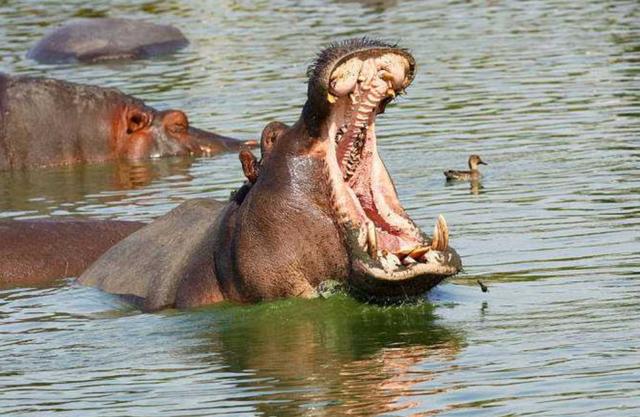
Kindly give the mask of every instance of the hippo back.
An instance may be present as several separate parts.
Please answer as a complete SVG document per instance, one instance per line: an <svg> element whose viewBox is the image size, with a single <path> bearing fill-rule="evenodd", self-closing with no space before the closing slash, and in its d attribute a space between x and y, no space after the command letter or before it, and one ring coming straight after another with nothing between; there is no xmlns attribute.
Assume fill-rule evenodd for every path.
<svg viewBox="0 0 640 417"><path fill-rule="evenodd" d="M81 284L96 287L110 293L121 295L135 302L145 311L152 311L174 306L183 307L204 304L202 297L208 297L210 302L223 300L216 280L213 259L213 248L218 222L218 215L226 205L213 199L200 198L187 201L147 226L132 234L110 249L84 272L78 279Z"/></svg>
<svg viewBox="0 0 640 417"><path fill-rule="evenodd" d="M173 52L188 45L188 41L179 29L168 25L163 25L131 19L113 18L94 18L92 19L78 19L52 31L41 40L28 52L27 57L42 63L54 63L78 61L83 62L95 62L99 61L144 58Z"/></svg>

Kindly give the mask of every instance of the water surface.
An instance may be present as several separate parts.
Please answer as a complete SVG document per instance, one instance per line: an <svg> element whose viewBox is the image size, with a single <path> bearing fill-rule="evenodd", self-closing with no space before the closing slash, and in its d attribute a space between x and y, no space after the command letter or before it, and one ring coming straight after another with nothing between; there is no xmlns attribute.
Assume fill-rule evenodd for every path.
<svg viewBox="0 0 640 417"><path fill-rule="evenodd" d="M121 88L160 108L185 108L193 125L236 137L255 138L269 120L296 121L305 96L305 70L318 50L332 40L365 35L396 41L413 52L419 65L415 83L378 121L379 147L405 206L420 226L430 231L436 216L443 212L452 230L452 243L463 257L465 273L434 291L421 305L386 308L366 306L342 296L314 301L290 300L253 306L220 306L191 311L142 314L109 294L67 283L51 288L0 290L0 415L123 416L271 415L640 416L640 7L636 1L535 1L439 2L399 1L153 2L0 2L0 69L6 72L48 76ZM134 166L107 164L0 175L0 218L74 216L150 220L189 198L204 196L224 198L243 180L236 155L190 161L166 160ZM74 16L125 16L178 25L193 43L173 56L129 63L93 66L40 65L25 58L26 50L48 29ZM469 153L478 153L490 164L480 185L446 184L441 170L464 167ZM483 294L474 282L480 278L490 290Z"/></svg>

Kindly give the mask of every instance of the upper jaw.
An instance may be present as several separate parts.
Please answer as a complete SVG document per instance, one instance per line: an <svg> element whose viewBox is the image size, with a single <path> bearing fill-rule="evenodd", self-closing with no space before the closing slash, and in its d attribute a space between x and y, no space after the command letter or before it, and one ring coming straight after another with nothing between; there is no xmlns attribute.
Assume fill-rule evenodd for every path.
<svg viewBox="0 0 640 417"><path fill-rule="evenodd" d="M415 61L412 55L405 49L383 42L366 38L360 39L351 39L334 44L320 53L314 65L309 68L308 72L310 77L309 93L325 96L329 93L340 96L350 89L349 84L353 85L354 78L345 73L341 74L335 70L341 67L348 70L350 66L345 64L356 61L364 62L369 59L386 56L394 56L400 58L405 68L403 79L395 79L395 89L400 92L412 82L415 74ZM387 66L386 70L393 72L395 64ZM340 75L341 81L336 85L336 75Z"/></svg>

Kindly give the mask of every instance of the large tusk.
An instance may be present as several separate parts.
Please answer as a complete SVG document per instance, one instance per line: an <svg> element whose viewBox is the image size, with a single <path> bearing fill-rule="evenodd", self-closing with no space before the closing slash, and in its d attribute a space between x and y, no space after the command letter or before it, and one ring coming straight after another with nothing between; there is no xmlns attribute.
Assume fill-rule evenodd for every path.
<svg viewBox="0 0 640 417"><path fill-rule="evenodd" d="M448 227L446 221L442 215L439 215L438 219L435 224L431 246L432 250L443 251L448 248L449 234Z"/></svg>
<svg viewBox="0 0 640 417"><path fill-rule="evenodd" d="M377 248L378 250L377 241L377 236L374 223L369 221L367 224L367 238L368 248L367 248L369 256L373 258L377 258Z"/></svg>

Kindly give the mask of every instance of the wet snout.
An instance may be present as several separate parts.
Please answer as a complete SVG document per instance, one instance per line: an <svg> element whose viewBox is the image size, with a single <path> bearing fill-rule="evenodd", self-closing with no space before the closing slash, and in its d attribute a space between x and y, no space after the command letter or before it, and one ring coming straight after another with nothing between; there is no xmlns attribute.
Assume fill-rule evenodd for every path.
<svg viewBox="0 0 640 417"><path fill-rule="evenodd" d="M189 127L185 139L185 144L193 154L210 156L221 152L234 151L238 151L243 147L255 148L258 144L256 140L240 140L220 135L200 129Z"/></svg>

